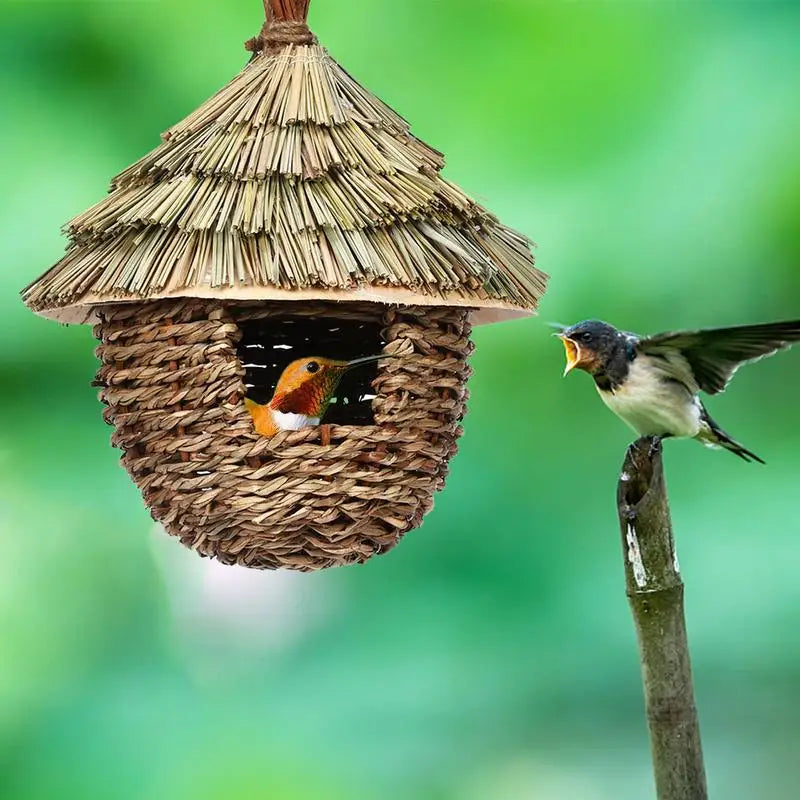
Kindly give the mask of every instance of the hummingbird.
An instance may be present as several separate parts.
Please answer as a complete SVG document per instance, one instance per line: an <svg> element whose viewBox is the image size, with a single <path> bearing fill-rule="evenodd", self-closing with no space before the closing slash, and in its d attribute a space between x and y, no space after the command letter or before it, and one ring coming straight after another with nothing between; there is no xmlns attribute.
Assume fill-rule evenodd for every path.
<svg viewBox="0 0 800 800"><path fill-rule="evenodd" d="M724 391L734 374L741 365L773 354L800 340L800 320L712 329L670 332L644 337L618 330L610 324L596 320L587 320L555 333L564 343L567 359L564 376L577 367L592 375L597 391L606 405L641 436L694 438L707 446L725 448L745 460L764 463L762 459L728 435L712 418L699 397L700 391L715 395Z"/></svg>
<svg viewBox="0 0 800 800"><path fill-rule="evenodd" d="M345 372L353 368L389 357L387 353L345 361L338 361L315 356L294 360L283 370L270 401L265 404L259 404L249 398L244 398L245 406L253 419L256 432L264 436L273 436L282 430L296 430L319 425Z"/></svg>

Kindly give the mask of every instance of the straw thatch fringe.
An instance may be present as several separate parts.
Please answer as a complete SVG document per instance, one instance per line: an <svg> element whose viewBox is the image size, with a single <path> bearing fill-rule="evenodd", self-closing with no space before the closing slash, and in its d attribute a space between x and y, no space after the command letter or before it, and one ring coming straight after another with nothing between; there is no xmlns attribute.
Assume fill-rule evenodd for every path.
<svg viewBox="0 0 800 800"><path fill-rule="evenodd" d="M466 299L490 297L501 289L509 299L523 302L527 276L526 241L507 229L493 229L483 234L433 223L399 223L389 228L360 232L325 228L318 231L300 231L295 234L284 228L271 235L242 236L236 232L210 232L180 233L158 227L98 242L91 251L75 246L62 261L62 268L51 280L52 291L88 290L106 294L110 298L170 290L196 284L214 287L235 286L239 281L249 285L300 288L322 285L346 288L356 275L365 277L371 284L412 287L430 294L435 290L458 293ZM508 271L501 275L494 266L497 259L502 257Z"/></svg>
<svg viewBox="0 0 800 800"><path fill-rule="evenodd" d="M527 238L507 228L453 184L441 178L442 155L410 135L406 121L365 90L317 45L293 45L260 54L237 77L189 116L164 134L164 143L118 176L107 198L73 220L66 229L73 241L63 259L23 294L33 310L44 311L80 303L83 296L112 300L155 298L167 292L225 287L315 288L345 290L370 286L404 287L429 296L451 295L466 301L501 301L525 308L534 308L545 287L545 276L534 267Z"/></svg>
<svg viewBox="0 0 800 800"><path fill-rule="evenodd" d="M116 426L111 442L123 450L122 462L140 489L154 517L185 545L227 563L253 567L307 570L362 561L389 549L431 509L433 493L442 487L465 409L470 327L467 309L410 307L385 311L371 304L277 303L226 307L215 301L181 300L103 307L95 333L102 340L97 352L103 363L98 374L106 421ZM243 319L305 315L380 321L387 351L404 357L383 361L373 385L375 426L333 426L327 445L319 427L284 433L270 439L256 435L242 402L244 369L236 354L239 312Z"/></svg>

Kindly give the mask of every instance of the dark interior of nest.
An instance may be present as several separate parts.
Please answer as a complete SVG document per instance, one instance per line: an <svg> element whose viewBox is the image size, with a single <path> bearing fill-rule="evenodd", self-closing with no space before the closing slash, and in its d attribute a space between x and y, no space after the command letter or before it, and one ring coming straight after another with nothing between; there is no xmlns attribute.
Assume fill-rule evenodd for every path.
<svg viewBox="0 0 800 800"><path fill-rule="evenodd" d="M239 322L241 337L237 347L240 360L245 369L245 384L248 398L262 404L269 402L284 368L295 359L310 357L328 358L343 361L379 354L386 344L380 323L360 320L286 316L244 320ZM372 402L375 396L372 384L377 374L377 363L370 363L351 370L344 374L323 420L324 423L343 425L374 425Z"/></svg>

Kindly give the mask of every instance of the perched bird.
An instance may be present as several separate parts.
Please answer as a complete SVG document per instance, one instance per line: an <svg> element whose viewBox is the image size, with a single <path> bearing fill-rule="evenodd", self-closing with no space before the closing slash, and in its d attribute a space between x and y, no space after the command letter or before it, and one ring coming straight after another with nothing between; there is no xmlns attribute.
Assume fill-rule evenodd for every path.
<svg viewBox="0 0 800 800"><path fill-rule="evenodd" d="M556 333L563 341L568 356L564 376L576 367L592 374L599 394L607 406L641 436L694 438L711 447L723 447L747 461L764 461L729 436L711 417L698 396L700 390L713 395L722 392L740 365L767 356L800 340L800 320L716 329L664 333L645 338L621 331L604 322L590 319Z"/></svg>
<svg viewBox="0 0 800 800"><path fill-rule="evenodd" d="M283 371L276 386L273 396L267 404L259 404L249 398L245 398L245 405L253 419L256 432L265 436L273 436L281 430L298 430L302 428L317 426L326 411L344 373L352 368L391 356L383 354L346 361L339 361L318 357L302 358L291 362Z"/></svg>

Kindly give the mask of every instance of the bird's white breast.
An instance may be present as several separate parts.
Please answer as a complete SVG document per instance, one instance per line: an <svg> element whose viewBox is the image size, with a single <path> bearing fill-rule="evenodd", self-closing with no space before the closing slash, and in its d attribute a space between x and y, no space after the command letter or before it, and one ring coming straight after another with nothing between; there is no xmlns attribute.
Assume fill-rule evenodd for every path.
<svg viewBox="0 0 800 800"><path fill-rule="evenodd" d="M320 422L320 417L310 417L302 414L287 412L282 412L273 410L272 413L275 423L280 430L299 430L306 427L318 426Z"/></svg>
<svg viewBox="0 0 800 800"><path fill-rule="evenodd" d="M640 435L670 435L678 437L695 437L701 426L701 411L699 401L686 387L674 380L669 380L669 375L658 368L657 361L641 354L630 365L628 376L616 390L610 391L597 390L605 404Z"/></svg>

